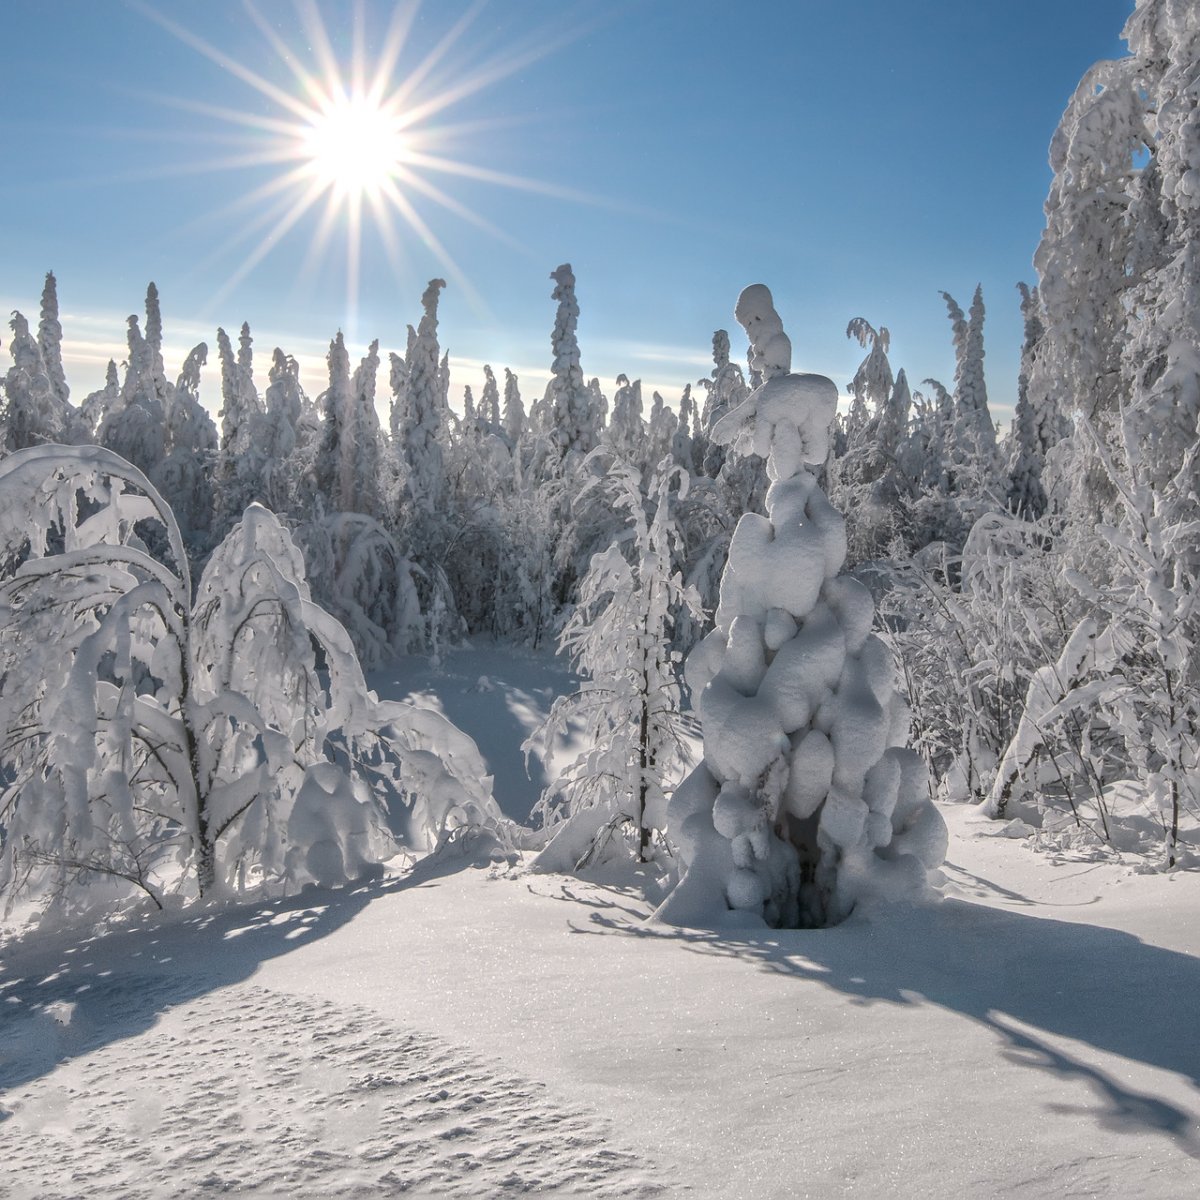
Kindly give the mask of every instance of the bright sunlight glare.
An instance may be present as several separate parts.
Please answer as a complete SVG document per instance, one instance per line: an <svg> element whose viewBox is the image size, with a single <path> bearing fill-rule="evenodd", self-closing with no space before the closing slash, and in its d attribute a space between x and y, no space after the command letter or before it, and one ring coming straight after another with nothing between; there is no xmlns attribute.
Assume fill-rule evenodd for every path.
<svg viewBox="0 0 1200 1200"><path fill-rule="evenodd" d="M333 100L314 118L303 139L304 148L310 159L310 172L317 181L334 189L343 196L376 198L407 157L407 146L395 114L360 94Z"/></svg>
<svg viewBox="0 0 1200 1200"><path fill-rule="evenodd" d="M270 100L280 112L271 116L174 97L163 100L244 129L257 147L203 164L215 170L274 164L279 173L205 219L251 214L216 253L239 255L240 262L211 301L217 304L266 257L287 233L314 211L323 211L300 272L307 276L324 257L337 230L346 236L342 264L346 287L347 327L354 328L365 225L372 226L398 279L407 276L407 241L418 240L441 260L441 272L459 284L470 302L482 302L416 205L426 201L508 242L511 238L437 185L431 176L450 175L585 203L598 201L569 189L473 165L449 153L451 140L474 127L438 124L436 117L572 40L575 33L509 45L473 67L458 65L446 74L453 82L440 87L435 78L486 2L478 0L423 57L404 70L398 67L421 0L395 3L386 30L373 32L374 55L368 61L365 5L357 0L352 11L353 49L348 61L339 60L315 0L293 0L297 23L316 63L309 69L252 0L243 0L246 12L295 81L291 91L174 22L147 0L126 0L139 12ZM258 243L247 251L244 244L257 236Z"/></svg>

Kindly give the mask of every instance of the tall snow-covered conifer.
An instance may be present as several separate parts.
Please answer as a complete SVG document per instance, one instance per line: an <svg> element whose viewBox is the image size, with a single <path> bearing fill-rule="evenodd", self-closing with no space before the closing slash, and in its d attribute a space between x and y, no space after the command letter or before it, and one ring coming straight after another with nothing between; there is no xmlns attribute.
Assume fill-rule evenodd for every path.
<svg viewBox="0 0 1200 1200"><path fill-rule="evenodd" d="M59 405L65 408L69 402L69 389L65 376L62 357L62 341L63 333L60 321L56 282L53 271L46 275L41 301L40 319L38 330L38 343L52 391Z"/></svg>
<svg viewBox="0 0 1200 1200"><path fill-rule="evenodd" d="M575 278L570 264L562 264L550 275L556 286L551 296L558 304L551 340L553 355L551 370L550 395L553 415L552 435L563 454L571 451L588 452L595 445L595 430L589 403L589 394L581 368L577 332L579 309L575 293Z"/></svg>
<svg viewBox="0 0 1200 1200"><path fill-rule="evenodd" d="M904 744L909 716L895 689L892 656L871 630L874 603L863 585L839 573L846 551L844 521L823 496L811 468L825 461L837 387L826 377L790 373L791 347L766 287L753 284L740 297L735 312L751 340L750 368L763 382L712 431L723 443L739 439L768 461L767 515L743 515L731 543L714 630L687 659L687 680L699 703L705 758L678 788L669 807L669 830L679 845L685 875L657 913L666 922L703 926L746 921L782 925L820 925L840 920L861 902L921 895L946 849L946 828L929 799L922 763Z"/></svg>
<svg viewBox="0 0 1200 1200"><path fill-rule="evenodd" d="M446 491L443 445L445 436L437 310L440 291L446 286L444 279L433 279L422 296L423 315L415 331L410 328L405 401L400 422L400 447L405 459L406 487L413 503L427 513L441 511Z"/></svg>

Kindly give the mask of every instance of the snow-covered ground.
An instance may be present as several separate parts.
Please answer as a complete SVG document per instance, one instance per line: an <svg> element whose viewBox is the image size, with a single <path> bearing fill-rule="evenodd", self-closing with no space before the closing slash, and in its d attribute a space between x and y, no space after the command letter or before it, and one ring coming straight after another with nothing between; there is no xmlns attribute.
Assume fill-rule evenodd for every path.
<svg viewBox="0 0 1200 1200"><path fill-rule="evenodd" d="M953 806L945 902L825 930L711 935L645 925L650 903L636 874L588 882L444 860L344 891L179 918L81 941L63 935L8 946L0 970L0 1195L37 1197L199 1195L381 1196L395 1194L758 1197L1195 1196L1200 1173L1200 874L1143 875L1126 862L1053 859ZM491 648L453 654L440 674L414 660L380 692L425 694L479 740L505 811L522 818L538 790L522 776L519 744L569 678L553 661Z"/></svg>

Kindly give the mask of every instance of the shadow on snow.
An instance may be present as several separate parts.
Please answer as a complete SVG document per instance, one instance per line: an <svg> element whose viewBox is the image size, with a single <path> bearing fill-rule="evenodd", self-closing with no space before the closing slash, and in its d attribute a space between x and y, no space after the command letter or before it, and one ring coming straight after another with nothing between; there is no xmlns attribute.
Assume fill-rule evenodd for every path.
<svg viewBox="0 0 1200 1200"><path fill-rule="evenodd" d="M171 1008L251 977L261 963L338 931L376 898L432 884L439 878L470 866L473 858L463 852L429 856L403 875L371 880L336 889L307 889L293 897L181 914L179 920L148 920L144 926L81 938L68 932L35 942L24 940L5 945L0 963L0 1125L11 1115L3 1102L4 1094L46 1075L63 1062L148 1031Z"/></svg>
<svg viewBox="0 0 1200 1200"><path fill-rule="evenodd" d="M1042 1039L1039 1033L1062 1038L1181 1076L1200 1088L1200 958L1145 943L1133 935L1103 927L1060 921L949 899L929 908L900 908L870 921L854 919L835 929L808 931L755 930L711 932L629 923L597 899L589 926L572 926L579 933L615 933L680 942L693 953L748 961L771 973L835 990L858 1004L935 1005L968 1018L998 1035L1007 1060L1087 1084L1101 1105L1089 1111L1105 1129L1164 1133L1193 1158L1200 1158L1200 1134L1193 1115L1164 1100L1125 1088L1117 1079ZM1066 1106L1053 1106L1052 1112L1079 1112Z"/></svg>

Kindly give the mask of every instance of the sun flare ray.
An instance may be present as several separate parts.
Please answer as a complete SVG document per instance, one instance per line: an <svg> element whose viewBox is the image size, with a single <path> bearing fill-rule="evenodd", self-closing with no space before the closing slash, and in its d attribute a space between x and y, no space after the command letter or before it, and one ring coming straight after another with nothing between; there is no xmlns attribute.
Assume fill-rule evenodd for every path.
<svg viewBox="0 0 1200 1200"><path fill-rule="evenodd" d="M179 39L243 81L302 120L307 119L311 110L289 93L267 81L260 75L161 13L138 0L129 0L132 7L148 19L154 21Z"/></svg>
<svg viewBox="0 0 1200 1200"><path fill-rule="evenodd" d="M353 330L365 275L372 270L368 247L381 248L390 267L399 274L408 268L410 243L423 245L476 311L484 312L483 300L422 211L430 205L524 255L528 248L429 176L442 174L575 202L596 203L584 192L472 164L457 154L472 136L516 123L496 115L437 125L432 119L510 77L567 42L568 37L521 38L504 53L475 54L465 42L490 0L475 0L450 23L416 61L401 67L421 9L420 0L401 0L393 5L382 39L371 39L363 0L352 0L347 52L339 55L316 0L293 0L296 33L308 50L301 56L258 0L242 0L247 17L277 61L255 70L142 0L129 0L135 10L277 107L276 114L176 95L154 97L155 101L223 125L226 153L157 168L155 175L220 173L257 168L278 168L278 173L220 204L220 198L183 229L217 225L228 235L203 260L210 263L243 254L208 304L217 305L307 218L296 281L314 280L334 252L338 274L344 279L346 324ZM200 130L192 144L201 145L212 130Z"/></svg>

